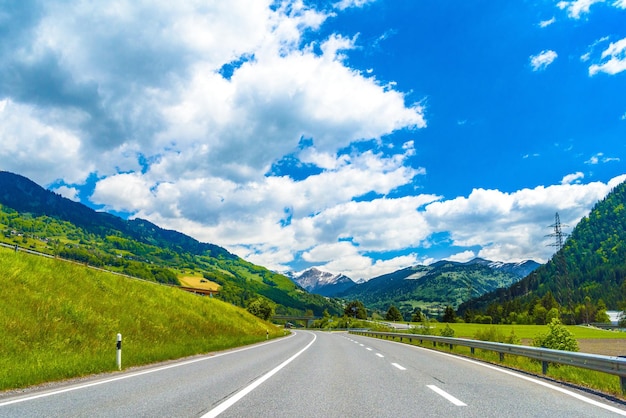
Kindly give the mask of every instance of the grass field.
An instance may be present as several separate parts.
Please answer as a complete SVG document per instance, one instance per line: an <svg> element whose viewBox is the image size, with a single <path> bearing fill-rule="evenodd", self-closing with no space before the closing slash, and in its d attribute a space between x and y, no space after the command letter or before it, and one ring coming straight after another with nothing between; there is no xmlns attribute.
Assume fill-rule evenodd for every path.
<svg viewBox="0 0 626 418"><path fill-rule="evenodd" d="M500 331L503 335L508 335L513 331L520 339L532 339L536 336L547 332L548 328L544 325L509 325L497 324L493 325L485 324L461 323L453 323L448 324L455 332L455 337L462 338L471 338L480 330L493 327ZM573 334L576 339L622 339L626 340L626 333L620 332L603 330L596 328L584 326L565 326ZM431 327L434 327L435 331L445 327L447 324L439 323L431 323ZM416 326L421 324L412 324Z"/></svg>
<svg viewBox="0 0 626 418"><path fill-rule="evenodd" d="M128 367L230 348L264 340L268 331L271 338L284 335L282 330L249 314L244 310L212 298L197 296L177 289L94 270L75 264L0 248L0 390L22 387L44 382L115 370L116 366L115 347L117 332L123 335L123 366Z"/></svg>

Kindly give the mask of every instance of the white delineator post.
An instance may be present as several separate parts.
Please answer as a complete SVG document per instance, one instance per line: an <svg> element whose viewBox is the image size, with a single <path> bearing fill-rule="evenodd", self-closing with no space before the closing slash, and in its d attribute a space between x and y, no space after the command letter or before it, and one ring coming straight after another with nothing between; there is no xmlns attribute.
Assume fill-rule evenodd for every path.
<svg viewBox="0 0 626 418"><path fill-rule="evenodd" d="M117 355L116 357L118 370L122 369L121 357L122 349L122 337L121 333L117 333L117 340L116 349Z"/></svg>

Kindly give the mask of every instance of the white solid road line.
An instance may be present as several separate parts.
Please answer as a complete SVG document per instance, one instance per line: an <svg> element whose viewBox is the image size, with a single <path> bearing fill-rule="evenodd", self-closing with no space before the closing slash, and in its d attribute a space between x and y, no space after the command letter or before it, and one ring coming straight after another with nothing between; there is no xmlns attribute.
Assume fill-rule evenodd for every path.
<svg viewBox="0 0 626 418"><path fill-rule="evenodd" d="M402 366L397 363L391 363L393 366L400 370L406 370L406 368Z"/></svg>
<svg viewBox="0 0 626 418"><path fill-rule="evenodd" d="M251 384L240 391L210 411L206 414L201 417L203 418L212 418L216 417L229 408L267 380L299 356L311 346L316 340L317 336L313 333L313 340L306 346L304 348L260 378L256 380Z"/></svg>
<svg viewBox="0 0 626 418"><path fill-rule="evenodd" d="M427 387L457 406L467 406L467 405L458 399L451 395L434 385L427 385Z"/></svg>
<svg viewBox="0 0 626 418"><path fill-rule="evenodd" d="M60 389L56 389L5 401L0 401L0 407L13 404L24 402L74 391L110 383L135 377L158 372L165 370L179 367L199 362L208 361L224 356L253 349L263 345L271 344L284 340L280 339L275 339L269 341L215 354L208 354L201 357L185 361L177 362L173 364L151 368L142 371L125 373L120 376L98 380L89 383L79 384Z"/></svg>

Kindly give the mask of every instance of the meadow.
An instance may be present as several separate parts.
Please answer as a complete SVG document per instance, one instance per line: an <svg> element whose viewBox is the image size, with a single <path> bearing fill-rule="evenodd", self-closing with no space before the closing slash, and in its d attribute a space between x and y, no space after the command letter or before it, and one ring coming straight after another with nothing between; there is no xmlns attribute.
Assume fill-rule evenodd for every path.
<svg viewBox="0 0 626 418"><path fill-rule="evenodd" d="M283 330L251 315L242 309L212 298L198 296L170 287L95 270L74 263L32 255L0 247L0 382L0 390L25 387L45 382L116 370L116 334L121 333L123 338L122 363L124 368L220 350L253 343L283 335Z"/></svg>

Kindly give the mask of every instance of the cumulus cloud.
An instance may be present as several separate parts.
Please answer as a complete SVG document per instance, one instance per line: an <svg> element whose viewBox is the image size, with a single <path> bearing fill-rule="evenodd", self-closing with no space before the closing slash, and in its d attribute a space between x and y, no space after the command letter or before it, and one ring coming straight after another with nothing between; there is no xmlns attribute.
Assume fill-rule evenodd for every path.
<svg viewBox="0 0 626 418"><path fill-rule="evenodd" d="M538 71L543 70L553 63L558 56L556 52L551 50L545 50L540 52L540 53L536 55L530 56L529 60L533 71Z"/></svg>
<svg viewBox="0 0 626 418"><path fill-rule="evenodd" d="M426 206L424 221L432 231L449 231L453 245L466 248L480 246L479 256L493 260L508 261L519 261L530 258L540 261L547 261L553 250L544 245L546 230L538 226L544 224L548 226L555 212L559 212L562 222L575 226L583 216L587 215L590 207L596 202L601 199L615 186L626 179L626 174L615 178L606 184L599 182L584 184L566 184L550 186L539 186L533 189L525 189L512 193L506 193L495 190L474 189L469 196L434 202Z"/></svg>
<svg viewBox="0 0 626 418"><path fill-rule="evenodd" d="M446 260L454 261L459 262L466 262L476 258L476 254L472 251L471 250L467 250L462 252L454 254L448 257L446 257Z"/></svg>
<svg viewBox="0 0 626 418"><path fill-rule="evenodd" d="M565 176L561 181L561 184L571 184L575 182L579 182L580 180L584 178L584 174L581 172L577 172Z"/></svg>
<svg viewBox="0 0 626 418"><path fill-rule="evenodd" d="M46 184L62 176L70 183L80 183L87 176L94 165L88 163L78 164L84 154L79 131L76 127L84 117L80 112L51 112L43 114L34 106L17 103L9 99L0 100L0 137L2 141L0 147L0 158L4 170L16 172L26 176L41 184ZM64 167L61 173L57 170L59 166Z"/></svg>
<svg viewBox="0 0 626 418"><path fill-rule="evenodd" d="M60 186L59 188L53 189L53 191L64 197L74 201L80 202L79 196L79 192L78 189L71 187L64 186Z"/></svg>

